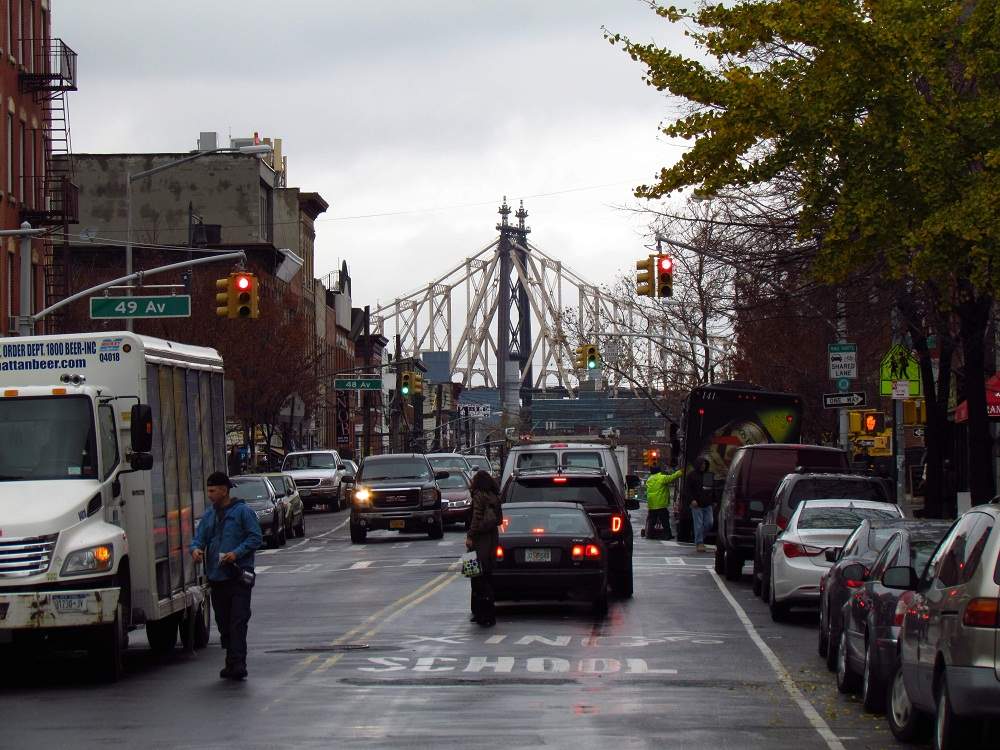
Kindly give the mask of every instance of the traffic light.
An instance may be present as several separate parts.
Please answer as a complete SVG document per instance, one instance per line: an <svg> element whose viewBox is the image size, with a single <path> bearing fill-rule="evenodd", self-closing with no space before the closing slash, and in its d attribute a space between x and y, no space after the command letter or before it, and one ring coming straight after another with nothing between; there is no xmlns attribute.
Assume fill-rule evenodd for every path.
<svg viewBox="0 0 1000 750"><path fill-rule="evenodd" d="M404 371L401 375L401 379L399 391L401 396L404 398L408 398L413 391L413 373L410 371Z"/></svg>
<svg viewBox="0 0 1000 750"><path fill-rule="evenodd" d="M411 391L413 395L421 395L423 392L423 381L422 374L416 370L411 373Z"/></svg>
<svg viewBox="0 0 1000 750"><path fill-rule="evenodd" d="M650 255L644 260L636 261L636 292L637 296L641 296L655 298L654 275L654 269L656 256Z"/></svg>
<svg viewBox="0 0 1000 750"><path fill-rule="evenodd" d="M661 254L656 257L656 264L658 287L657 296L661 298L672 296L673 282L673 260L669 255Z"/></svg>
<svg viewBox="0 0 1000 750"><path fill-rule="evenodd" d="M586 369L593 370L600 366L600 357L598 349L595 345L590 344L586 346L586 362L585 360Z"/></svg>
<svg viewBox="0 0 1000 750"><path fill-rule="evenodd" d="M575 351L575 358L574 362L575 368L579 370L586 369L587 349L588 347L586 344L578 346Z"/></svg>
<svg viewBox="0 0 1000 750"><path fill-rule="evenodd" d="M650 465L653 466L657 465L659 461L659 449L650 449Z"/></svg>
<svg viewBox="0 0 1000 750"><path fill-rule="evenodd" d="M885 428L885 414L882 412L865 412L862 416L862 424L863 432L869 435L881 434Z"/></svg>
<svg viewBox="0 0 1000 750"><path fill-rule="evenodd" d="M258 283L255 275L247 272L235 272L223 279L217 279L216 286L218 291L216 297L217 305L216 312L218 316L230 318L259 318L259 306Z"/></svg>

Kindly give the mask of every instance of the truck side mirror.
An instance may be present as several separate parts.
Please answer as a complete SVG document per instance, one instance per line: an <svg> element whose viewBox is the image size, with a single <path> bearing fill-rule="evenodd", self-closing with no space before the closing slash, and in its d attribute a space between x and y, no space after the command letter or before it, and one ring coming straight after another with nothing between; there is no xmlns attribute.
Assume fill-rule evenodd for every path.
<svg viewBox="0 0 1000 750"><path fill-rule="evenodd" d="M132 406L130 420L131 449L134 454L150 453L152 447L153 429L152 408L147 404L137 404Z"/></svg>

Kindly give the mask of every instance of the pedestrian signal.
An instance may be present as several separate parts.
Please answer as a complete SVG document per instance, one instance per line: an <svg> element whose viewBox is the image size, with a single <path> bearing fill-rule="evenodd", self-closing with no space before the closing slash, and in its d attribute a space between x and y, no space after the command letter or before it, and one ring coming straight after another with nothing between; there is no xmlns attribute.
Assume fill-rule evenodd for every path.
<svg viewBox="0 0 1000 750"><path fill-rule="evenodd" d="M874 435L879 434L885 430L885 414L881 412L867 412L862 414L862 422L863 432L870 435Z"/></svg>

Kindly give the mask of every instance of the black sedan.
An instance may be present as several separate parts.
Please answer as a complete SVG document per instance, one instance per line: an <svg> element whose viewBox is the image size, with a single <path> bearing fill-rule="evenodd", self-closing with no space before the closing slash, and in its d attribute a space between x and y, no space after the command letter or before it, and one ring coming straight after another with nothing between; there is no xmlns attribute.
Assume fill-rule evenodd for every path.
<svg viewBox="0 0 1000 750"><path fill-rule="evenodd" d="M941 540L951 527L951 523L943 521L910 521L895 531L874 563L862 586L845 603L842 610L843 630L842 652L838 654L837 684L842 693L860 689L864 706L869 711L880 712L884 707L888 682L896 670L898 659L897 642L902 621L914 592L887 588L880 582L887 567L907 566L921 572ZM857 575L863 571L856 569L847 573Z"/></svg>
<svg viewBox="0 0 1000 750"><path fill-rule="evenodd" d="M836 671L838 648L842 632L841 611L844 604L853 592L861 586L870 568L888 540L896 530L914 522L901 520L863 521L845 541L841 550L831 549L826 551L827 559L835 563L820 581L820 616L818 642L819 655L826 658L827 667L831 671ZM845 576L845 568L859 562L864 570L862 575Z"/></svg>
<svg viewBox="0 0 1000 750"><path fill-rule="evenodd" d="M286 514L285 509L280 500L276 497L273 489L267 480L261 476L244 475L232 478L234 486L230 492L232 499L242 499L257 516L265 543L270 547L277 547L286 544L285 525L284 521Z"/></svg>
<svg viewBox="0 0 1000 750"><path fill-rule="evenodd" d="M605 545L591 519L581 505L557 502L526 502L505 506L493 579L496 600L539 600L568 599L590 602L596 615L603 616L607 610L608 557Z"/></svg>

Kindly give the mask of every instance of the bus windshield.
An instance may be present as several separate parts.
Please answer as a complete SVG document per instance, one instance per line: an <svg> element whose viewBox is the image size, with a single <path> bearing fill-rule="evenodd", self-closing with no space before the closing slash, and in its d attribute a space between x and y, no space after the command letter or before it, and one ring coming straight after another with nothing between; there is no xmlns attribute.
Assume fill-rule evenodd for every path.
<svg viewBox="0 0 1000 750"><path fill-rule="evenodd" d="M95 427L91 402L87 397L63 397L8 398L0 399L0 481L27 481L61 479L94 479L98 477L98 464Z"/></svg>

